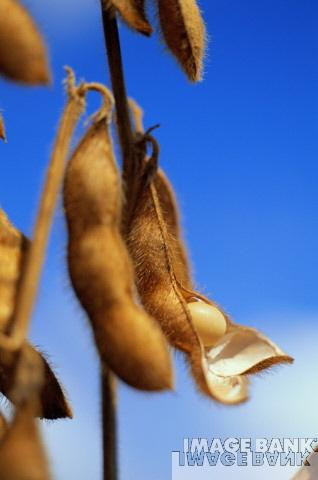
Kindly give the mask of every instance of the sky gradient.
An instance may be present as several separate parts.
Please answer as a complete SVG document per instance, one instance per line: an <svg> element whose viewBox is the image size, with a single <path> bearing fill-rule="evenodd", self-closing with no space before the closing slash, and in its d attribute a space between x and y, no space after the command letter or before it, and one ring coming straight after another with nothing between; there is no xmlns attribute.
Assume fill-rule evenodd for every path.
<svg viewBox="0 0 318 480"><path fill-rule="evenodd" d="M293 366L279 368L254 380L250 402L238 407L222 407L202 398L195 391L182 359L176 356L176 393L157 395L141 394L121 384L119 390L119 427L121 479L160 480L170 478L172 450L181 448L183 437L252 436L318 436L318 418L313 404L318 392L318 380L313 370L316 363L318 306L318 214L317 164L318 152L318 3L314 0L239 0L200 0L209 35L209 45L203 83L191 85L155 35L150 40L134 34L122 25L120 29L128 91L144 108L146 126L161 125L155 133L161 147L161 164L174 184L179 198L186 241L190 249L196 283L201 290L223 306L236 322L259 328L297 360ZM54 82L50 88L29 89L1 81L0 104L6 123L9 144L0 144L0 204L19 228L30 235L59 115L65 98L61 85L64 65L72 66L80 79L108 82L98 0L57 0L50 2L27 0L26 4L38 22L49 46ZM66 236L62 210L60 205L56 215L31 333L32 340L49 354L67 390L75 412L75 420L44 425L56 480L99 478L101 465L97 360L86 319L71 290L64 261ZM96 108L98 100L92 93L89 110ZM280 479L291 478L280 472Z"/></svg>

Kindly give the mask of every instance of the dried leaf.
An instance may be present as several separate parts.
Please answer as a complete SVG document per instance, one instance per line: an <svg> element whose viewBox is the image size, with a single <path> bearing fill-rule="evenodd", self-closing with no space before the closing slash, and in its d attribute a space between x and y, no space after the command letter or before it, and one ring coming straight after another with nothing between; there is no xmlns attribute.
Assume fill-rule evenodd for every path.
<svg viewBox="0 0 318 480"><path fill-rule="evenodd" d="M158 5L160 24L165 41L167 45L180 64L191 81L197 81L201 79L206 39L205 25L198 7L196 0L158 0Z"/></svg>
<svg viewBox="0 0 318 480"><path fill-rule="evenodd" d="M138 290L146 310L157 319L172 345L186 354L195 380L202 392L223 403L240 403L248 398L248 380L245 375L256 372L278 363L291 362L291 358L265 337L253 329L233 324L223 311L215 304L197 292L184 287L185 282L183 278L184 272L188 272L186 256L180 255L180 243L179 230L176 226L177 217L172 217L173 221L162 212L162 205L166 205L166 212L175 208L165 189L166 185L160 172L152 185L144 191L139 200L127 239L127 244L134 262ZM203 346L202 333L198 327L198 319L192 318L193 302L202 301L210 310L212 316L211 320L205 315L201 321L211 321L211 335L218 339L216 345ZM223 318L224 330L217 334L215 330L219 325L220 317ZM158 176L162 178L158 184Z"/></svg>
<svg viewBox="0 0 318 480"><path fill-rule="evenodd" d="M14 314L16 302L16 297L20 282L24 266L26 251L30 243L28 239L13 226L3 210L0 208L0 263L1 267L0 272L0 331L5 332L10 328ZM41 393L42 405L42 411L39 415L49 419L68 417L72 416L70 408L66 400L61 387L53 372L44 357L29 344L26 341L22 349L28 352L32 351L34 356L39 357L44 366L44 386ZM11 400L10 390L13 383L14 373L18 356L13 353L0 351L0 391Z"/></svg>
<svg viewBox="0 0 318 480"><path fill-rule="evenodd" d="M0 113L0 139L4 140L5 142L6 140L5 126L4 121L2 116Z"/></svg>
<svg viewBox="0 0 318 480"><path fill-rule="evenodd" d="M0 442L0 476L1 480L49 480L50 476L45 452L36 419L34 419L33 404L30 402L16 409L14 418Z"/></svg>
<svg viewBox="0 0 318 480"><path fill-rule="evenodd" d="M0 74L12 80L28 84L47 84L50 80L50 75L47 58L46 48L33 20L24 7L16 0L1 0L0 5Z"/></svg>
<svg viewBox="0 0 318 480"><path fill-rule="evenodd" d="M111 3L120 14L123 19L129 27L138 32L148 36L152 34L152 29L147 19L144 6L144 0L111 0Z"/></svg>
<svg viewBox="0 0 318 480"><path fill-rule="evenodd" d="M118 376L134 387L146 390L161 390L171 387L172 378L170 358L163 335L155 321L147 315L137 303L134 281L133 267L120 232L122 203L122 188L119 174L114 159L111 141L104 116L99 115L87 132L74 153L67 168L64 187L64 203L69 233L68 252L69 273L76 293L91 322L96 342L101 358Z"/></svg>

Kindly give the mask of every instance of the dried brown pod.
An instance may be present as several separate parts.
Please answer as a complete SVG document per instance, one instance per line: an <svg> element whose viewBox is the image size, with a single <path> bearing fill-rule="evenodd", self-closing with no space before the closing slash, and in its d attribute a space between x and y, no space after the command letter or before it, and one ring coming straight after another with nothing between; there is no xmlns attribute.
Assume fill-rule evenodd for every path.
<svg viewBox="0 0 318 480"><path fill-rule="evenodd" d="M181 66L191 81L195 82L201 79L206 41L206 35L205 26L198 6L196 0L158 0L158 8L160 24L164 39L168 47L179 62Z"/></svg>
<svg viewBox="0 0 318 480"><path fill-rule="evenodd" d="M41 418L52 420L63 418L72 418L73 414L64 392L56 376L44 355L39 352L29 343L25 342L21 350L17 353L0 351L0 392L10 400L15 405L19 405L19 395L20 383L17 383L17 374L19 366L21 363L21 357L26 355L36 362L41 362L43 374L43 382L39 390L40 403L37 410L36 415Z"/></svg>
<svg viewBox="0 0 318 480"><path fill-rule="evenodd" d="M191 268L187 250L184 243L180 226L180 216L177 204L177 200L172 186L164 172L159 170L155 179L155 185L158 195L161 210L167 226L167 234L169 237L169 243L173 253L174 268L176 277L181 285L185 288L191 289L192 287Z"/></svg>
<svg viewBox="0 0 318 480"><path fill-rule="evenodd" d="M0 443L1 441L1 440L5 434L7 430L8 425L6 420L2 413L0 413Z"/></svg>
<svg viewBox="0 0 318 480"><path fill-rule="evenodd" d="M20 281L23 270L26 253L30 242L21 232L14 227L3 210L0 207L0 331L5 332L10 328L14 314L15 309L17 292L19 288ZM33 347L28 342L24 342L22 349L23 352L28 352L36 358L39 358L43 364L44 370L44 384L41 392L42 410L38 415L50 419L68 417L72 416L71 410L64 395L63 391L58 381L45 358ZM14 374L21 351L16 353L10 352L0 351L0 391L11 400L13 400L10 390L14 382Z"/></svg>
<svg viewBox="0 0 318 480"><path fill-rule="evenodd" d="M172 383L172 374L170 358L163 334L154 320L148 316L138 304L134 282L133 266L120 232L122 204L122 185L114 157L109 133L104 113L97 116L76 149L67 167L64 186L64 203L68 228L68 261L70 277L75 291L91 322L97 346L102 360L123 380L134 387L145 390L159 390L170 388Z"/></svg>
<svg viewBox="0 0 318 480"><path fill-rule="evenodd" d="M191 269L190 262L188 258L188 253L182 237L182 233L180 225L180 216L175 193L173 188L163 170L159 169L155 177L155 186L158 193L158 197L162 214L165 220L167 227L166 232L169 237L169 242L170 246L173 250L174 268L176 271L176 275L181 285L186 288L192 289ZM128 102L131 115L134 126L136 132L136 136L142 138L144 132L143 117L144 113L141 107L133 98L129 98Z"/></svg>
<svg viewBox="0 0 318 480"><path fill-rule="evenodd" d="M74 73L71 68L66 67L67 74L66 83L68 98L60 120L50 160L38 209L32 240L25 257L24 265L17 291L14 316L9 327L9 332L5 333L0 332L0 346L7 351L16 351L21 348L26 338L37 293L49 235L58 196L64 177L64 169L73 133L80 117L83 113L86 105L85 101L86 93L90 90L100 90L100 85L95 83L87 84L82 83L76 85Z"/></svg>
<svg viewBox="0 0 318 480"><path fill-rule="evenodd" d="M14 227L3 210L0 207L0 263L1 267L0 272L0 331L4 332L10 325L14 311L16 294L18 288L26 252L29 242L25 236Z"/></svg>
<svg viewBox="0 0 318 480"><path fill-rule="evenodd" d="M6 141L6 137L5 126L3 118L1 114L0 115L0 139L4 140L5 141Z"/></svg>
<svg viewBox="0 0 318 480"><path fill-rule="evenodd" d="M129 111L134 127L134 129L137 135L145 133L144 132L143 118L144 114L143 110L140 106L132 97L128 98L128 103Z"/></svg>
<svg viewBox="0 0 318 480"><path fill-rule="evenodd" d="M174 211L175 204L165 177L159 172L151 186L145 189L139 199L127 238L127 244L135 265L136 283L143 304L148 312L157 319L172 345L186 354L195 380L202 392L223 403L240 403L248 398L248 380L246 376L278 363L291 362L291 358L282 351L273 343L254 329L233 324L227 315L213 302L186 286L190 284L186 256L176 224L177 218L164 215L162 209L165 205L165 211Z"/></svg>
<svg viewBox="0 0 318 480"><path fill-rule="evenodd" d="M29 402L16 409L13 420L0 442L0 478L3 480L50 480L50 475L48 465L37 422L34 418L34 406L33 402Z"/></svg>
<svg viewBox="0 0 318 480"><path fill-rule="evenodd" d="M33 20L27 11L18 0L1 0L0 5L0 74L12 80L32 85L39 84L47 84L50 80L50 74L48 65L46 48L42 38Z"/></svg>
<svg viewBox="0 0 318 480"><path fill-rule="evenodd" d="M130 28L134 30L147 36L151 35L152 31L152 28L147 19L145 11L145 4L144 0L104 0L104 8L109 8L109 6L113 6L119 13L122 18Z"/></svg>

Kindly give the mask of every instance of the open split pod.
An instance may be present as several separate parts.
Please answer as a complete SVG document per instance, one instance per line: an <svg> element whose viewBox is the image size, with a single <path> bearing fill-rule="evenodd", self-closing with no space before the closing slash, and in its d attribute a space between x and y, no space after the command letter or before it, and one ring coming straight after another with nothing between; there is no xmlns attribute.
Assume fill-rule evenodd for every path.
<svg viewBox="0 0 318 480"><path fill-rule="evenodd" d="M0 208L0 331L3 333L8 333L14 321L14 317L17 295L24 266L27 250L30 243L26 237L12 225L4 211ZM0 392L16 404L14 396L12 392L15 382L17 369L19 368L21 359L27 357L42 365L44 376L44 382L40 392L41 406L37 414L41 417L52 419L67 417L71 417L72 413L61 387L54 373L45 358L31 345L26 341L19 352L9 352L4 349L0 349Z"/></svg>
<svg viewBox="0 0 318 480"><path fill-rule="evenodd" d="M292 359L266 337L254 329L234 324L229 318L216 304L195 291L192 286L190 271L185 248L181 238L176 200L171 186L162 171L159 171L151 185L147 187L139 197L127 238L127 244L135 266L137 287L144 307L158 322L172 345L186 354L194 379L202 392L220 402L230 404L240 403L248 398L248 374L256 373L275 364L292 362Z"/></svg>
<svg viewBox="0 0 318 480"><path fill-rule="evenodd" d="M64 185L64 204L68 230L68 263L70 278L78 299L89 317L98 351L102 362L124 381L134 387L145 390L161 390L171 388L172 382L172 371L169 351L165 338L157 322L148 315L141 306L135 286L134 268L121 233L121 226L123 203L122 182L115 160L109 130L111 103L106 101L100 112L96 115L86 133L75 150L67 166Z"/></svg>

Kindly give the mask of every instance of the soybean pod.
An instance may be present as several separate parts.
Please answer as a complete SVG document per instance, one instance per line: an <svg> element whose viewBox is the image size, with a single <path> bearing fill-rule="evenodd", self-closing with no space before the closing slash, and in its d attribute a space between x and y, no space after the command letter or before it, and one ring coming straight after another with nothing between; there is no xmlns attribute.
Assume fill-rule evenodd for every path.
<svg viewBox="0 0 318 480"><path fill-rule="evenodd" d="M104 109L95 119L73 154L67 167L64 186L64 202L68 231L68 262L70 278L78 299L88 315L93 331L96 344L102 361L127 383L137 388L147 390L159 390L170 388L172 383L172 373L168 349L161 330L154 320L145 312L140 304L134 281L134 269L121 233L121 221L123 204L121 180L115 161L108 128L109 112Z"/></svg>

